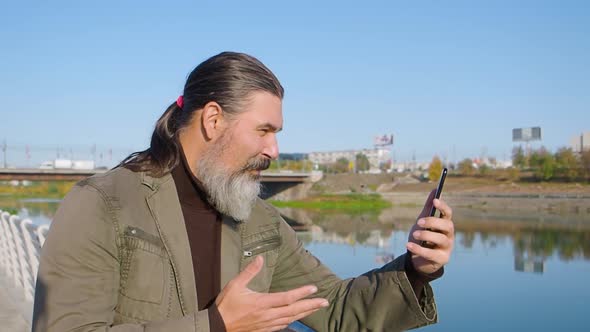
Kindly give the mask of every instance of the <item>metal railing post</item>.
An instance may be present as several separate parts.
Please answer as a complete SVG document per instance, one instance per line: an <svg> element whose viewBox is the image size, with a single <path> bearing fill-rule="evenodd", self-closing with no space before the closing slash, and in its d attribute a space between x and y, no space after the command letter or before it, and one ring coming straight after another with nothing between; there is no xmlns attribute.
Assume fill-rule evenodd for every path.
<svg viewBox="0 0 590 332"><path fill-rule="evenodd" d="M0 263L5 273L24 296L27 302L33 302L34 296L36 277L39 264L39 258L40 252L50 225L34 225L30 219L21 220L19 216L11 215L7 212L0 210Z"/></svg>

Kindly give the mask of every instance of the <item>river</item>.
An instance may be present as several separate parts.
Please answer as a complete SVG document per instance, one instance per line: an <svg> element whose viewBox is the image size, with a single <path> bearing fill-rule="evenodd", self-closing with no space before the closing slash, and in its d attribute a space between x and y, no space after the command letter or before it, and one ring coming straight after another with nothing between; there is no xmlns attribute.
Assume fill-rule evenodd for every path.
<svg viewBox="0 0 590 332"><path fill-rule="evenodd" d="M584 214L552 214L551 218L533 213L497 213L475 209L462 208L455 211L456 236L455 249L451 262L446 266L444 276L433 283L439 311L439 324L419 329L426 331L551 331L584 330L587 309L586 305L590 300L590 287L587 281L590 277L590 221ZM397 206L379 213L351 215L339 213L320 214L315 212L287 209L281 210L288 219L306 224L297 234L307 248L342 278L352 277L379 266L404 253L407 233L419 208L410 206ZM11 209L39 224L49 223L60 201L36 199L7 202ZM0 203L6 205L4 198Z"/></svg>

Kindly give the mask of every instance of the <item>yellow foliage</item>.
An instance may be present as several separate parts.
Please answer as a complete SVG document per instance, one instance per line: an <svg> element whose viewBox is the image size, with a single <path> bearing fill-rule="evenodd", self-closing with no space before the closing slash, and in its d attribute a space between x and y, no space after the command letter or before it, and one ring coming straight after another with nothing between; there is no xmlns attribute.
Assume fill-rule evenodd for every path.
<svg viewBox="0 0 590 332"><path fill-rule="evenodd" d="M63 198L71 189L75 183L74 181L50 181L46 182L34 182L30 185L26 186L18 185L20 186L13 186L8 184L0 185L0 194L8 196L19 197L32 197L55 198Z"/></svg>
<svg viewBox="0 0 590 332"><path fill-rule="evenodd" d="M435 155L432 160L429 166L428 171L428 176L430 181L437 181L440 176L443 167L442 162L439 157Z"/></svg>

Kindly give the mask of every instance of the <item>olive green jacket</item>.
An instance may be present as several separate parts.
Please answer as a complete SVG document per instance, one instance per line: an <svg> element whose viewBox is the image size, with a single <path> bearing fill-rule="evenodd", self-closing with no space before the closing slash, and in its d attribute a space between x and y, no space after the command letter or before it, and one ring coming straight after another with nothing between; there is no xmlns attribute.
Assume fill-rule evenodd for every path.
<svg viewBox="0 0 590 332"><path fill-rule="evenodd" d="M65 198L56 214L41 253L35 298L33 331L196 331L209 331L208 311L197 311L197 296L189 242L175 185L170 175L155 178L123 168L117 168L104 174L91 177L78 183ZM264 255L265 266L249 285L252 290L263 292L278 292L313 283L318 287L317 296L327 298L331 304L301 321L317 331L398 331L436 322L436 307L430 286L425 287L423 301L418 301L404 271L405 254L380 268L351 279L341 280L305 249L292 230L273 207L259 199L248 221L239 223L228 217L223 218L221 249L221 288L233 278L257 255Z"/></svg>

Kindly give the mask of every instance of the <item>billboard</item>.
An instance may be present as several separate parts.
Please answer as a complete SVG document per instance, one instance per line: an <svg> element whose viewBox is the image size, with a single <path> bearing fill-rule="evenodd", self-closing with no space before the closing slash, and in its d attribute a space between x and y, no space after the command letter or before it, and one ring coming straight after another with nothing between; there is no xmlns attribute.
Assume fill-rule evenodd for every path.
<svg viewBox="0 0 590 332"><path fill-rule="evenodd" d="M531 127L529 128L516 128L512 130L512 141L515 142L524 141L526 142L536 140L541 140L541 128L539 127Z"/></svg>
<svg viewBox="0 0 590 332"><path fill-rule="evenodd" d="M579 153L590 150L590 131L588 131L576 136L572 137L570 141L570 145L573 151Z"/></svg>
<svg viewBox="0 0 590 332"><path fill-rule="evenodd" d="M380 146L393 145L393 137L392 133L391 135L384 134L384 135L375 136L374 141L374 145L376 146Z"/></svg>

